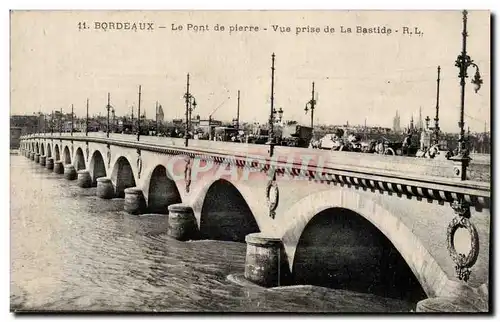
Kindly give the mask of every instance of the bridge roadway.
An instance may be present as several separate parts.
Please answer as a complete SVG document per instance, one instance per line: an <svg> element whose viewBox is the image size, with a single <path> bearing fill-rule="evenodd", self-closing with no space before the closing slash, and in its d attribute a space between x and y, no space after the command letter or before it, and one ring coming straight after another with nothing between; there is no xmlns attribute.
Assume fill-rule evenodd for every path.
<svg viewBox="0 0 500 322"><path fill-rule="evenodd" d="M139 143L133 135L111 134L107 139L105 133L89 133L88 138L80 132L73 135L41 134L22 138L22 150L41 153L41 146L46 152L51 141L50 155L58 145L62 160L64 147L71 147L70 163L78 163L78 148L92 150L82 162L91 173L91 158L97 150L106 160L106 145L110 144L113 154L105 173L115 172L121 156L125 156L131 166L135 185L143 190L146 203L151 203L156 186L152 185L154 170L158 165L170 162L173 155L188 155L193 159L200 159L201 170L190 180L191 190L186 192L186 176L174 180L183 204L190 206L195 213L198 230L217 230L209 219L225 213L236 218L246 205L257 224L256 230L271 239L276 238L282 243L291 275L298 275L301 267L315 259L307 257L301 249L306 233L318 215L339 208L350 210L367 220L387 237L403 258L429 298L454 298L458 302L465 301L481 312L488 309L490 206L489 164L483 160L469 166L474 180L459 181L455 173L456 162L445 160L434 160L284 147L276 147L272 158L268 157L269 147L264 145L190 140L188 148L184 147L184 139L141 136ZM457 276L456 265L447 247L449 234L447 229L454 217L461 218L449 205L459 201L470 211L470 222L477 231L479 248L476 261L464 269L470 268L470 275L466 282ZM331 257L339 256L338 261L352 261L349 256L363 258L378 251L375 246L368 244L353 246L346 241L347 235L337 229L328 233L338 237L330 242L350 248L350 255L343 257L334 251L326 254ZM454 237L457 252L467 253L474 246L465 229L459 229ZM266 195L268 186L279 187L279 201L273 218ZM136 150L141 150L143 174L142 178L135 162ZM227 229L237 231L249 221L235 219L238 224L228 225ZM171 171L181 175L186 169L183 163L176 162ZM236 193L216 187L221 180L229 182ZM204 157L216 162L218 167L205 170ZM244 173L244 167L261 166L260 171ZM318 250L322 247L335 248L330 245L319 245ZM218 209L213 211L206 209L208 205ZM346 228L345 223L338 226L334 229ZM255 232L250 228L242 234ZM227 172L220 170L229 165ZM117 178L112 182L117 188ZM239 203L238 194L244 201ZM241 180L246 175L250 180Z"/></svg>

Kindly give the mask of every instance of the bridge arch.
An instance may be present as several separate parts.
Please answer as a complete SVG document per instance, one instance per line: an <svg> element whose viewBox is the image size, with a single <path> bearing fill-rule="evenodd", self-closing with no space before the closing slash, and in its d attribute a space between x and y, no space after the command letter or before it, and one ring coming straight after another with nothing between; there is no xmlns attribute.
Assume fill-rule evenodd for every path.
<svg viewBox="0 0 500 322"><path fill-rule="evenodd" d="M84 156L83 151L80 147L78 147L75 153L74 159L75 163L75 168L78 172L78 170L83 170L86 168L85 164L85 160Z"/></svg>
<svg viewBox="0 0 500 322"><path fill-rule="evenodd" d="M60 159L60 154L59 145L57 144L56 143L54 147L55 161L59 161L61 158Z"/></svg>
<svg viewBox="0 0 500 322"><path fill-rule="evenodd" d="M148 203L148 210L153 213L158 213L167 214L169 205L183 202L177 186L171 175L163 165L157 165L153 170L145 182L148 182L146 194Z"/></svg>
<svg viewBox="0 0 500 322"><path fill-rule="evenodd" d="M40 155L44 156L45 154L45 147L43 142L41 142L40 146L41 152L40 150Z"/></svg>
<svg viewBox="0 0 500 322"><path fill-rule="evenodd" d="M133 187L137 185L134 177L134 173L131 164L126 157L120 156L114 164L113 169L111 175L111 179L115 187L115 193L118 198L124 197L124 190L129 187Z"/></svg>
<svg viewBox="0 0 500 322"><path fill-rule="evenodd" d="M52 153L51 144L49 143L47 143L47 158L51 158L52 157Z"/></svg>
<svg viewBox="0 0 500 322"><path fill-rule="evenodd" d="M66 164L71 164L71 156L70 151L68 147L69 146L65 146L63 152L63 163Z"/></svg>
<svg viewBox="0 0 500 322"><path fill-rule="evenodd" d="M224 179L218 179L210 184L203 199L200 217L200 234L202 239L211 239L231 241L244 242L246 235L260 231L258 224L247 202L240 191L230 182Z"/></svg>
<svg viewBox="0 0 500 322"><path fill-rule="evenodd" d="M35 152L38 153L39 153L39 145L37 141L35 144Z"/></svg>
<svg viewBox="0 0 500 322"><path fill-rule="evenodd" d="M90 158L88 170L92 180L92 184L95 185L97 184L97 178L104 177L106 177L106 168L103 156L99 150L95 150Z"/></svg>
<svg viewBox="0 0 500 322"><path fill-rule="evenodd" d="M419 285L411 284L415 289L414 295L419 293L419 286L428 297L439 296L445 285L447 278L444 272L419 239L397 216L368 197L359 193L334 187L308 196L300 200L287 211L287 220L282 239L292 274L297 282L302 282L308 278L298 271L312 268L307 266L307 261L311 261L311 256L315 256L320 261L328 255L335 256L334 252L346 251L347 255L342 255L350 261L349 254L355 257L366 255L367 260L373 251L378 251L378 258L389 258L393 265L392 270L409 269ZM332 272L346 275L347 270L342 267L336 267ZM307 253L307 248L315 246L321 251ZM335 227L336 231L325 229L321 230L321 226ZM332 274L323 269L323 274ZM321 237L326 236L323 243ZM337 258L335 262L343 262ZM346 233L339 234L344 229ZM397 259L403 259L403 263ZM384 267L378 267L378 271Z"/></svg>

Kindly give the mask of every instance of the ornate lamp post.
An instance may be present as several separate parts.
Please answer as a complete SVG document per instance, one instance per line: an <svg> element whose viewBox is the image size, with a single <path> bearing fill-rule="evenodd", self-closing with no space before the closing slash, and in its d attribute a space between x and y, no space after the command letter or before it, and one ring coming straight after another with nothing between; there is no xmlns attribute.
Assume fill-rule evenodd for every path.
<svg viewBox="0 0 500 322"><path fill-rule="evenodd" d="M271 96L270 100L271 102L269 120L269 139L267 143L270 147L269 152L270 157L274 156L273 155L274 149L274 145L276 144L274 134L274 117L276 113L276 111L274 108L274 76L275 66L274 68L275 60L275 55L273 52L272 57L271 78Z"/></svg>
<svg viewBox="0 0 500 322"><path fill-rule="evenodd" d="M88 116L89 104L89 100L87 97L86 110L86 120L85 135L88 136L88 122L89 114Z"/></svg>
<svg viewBox="0 0 500 322"><path fill-rule="evenodd" d="M159 114L158 107L158 101L156 101L155 112L156 115L155 120L155 128L156 136L159 136L159 127L158 112Z"/></svg>
<svg viewBox="0 0 500 322"><path fill-rule="evenodd" d="M284 112L282 108L281 109L281 106L279 110L273 110L273 114L274 120L280 122L282 121Z"/></svg>
<svg viewBox="0 0 500 322"><path fill-rule="evenodd" d="M439 105L440 85L440 71L441 69L439 65L437 68L437 75L438 73L437 80L437 85L436 104L436 115L434 119L435 123L434 128L434 144L439 144L439 130L440 132L439 125Z"/></svg>
<svg viewBox="0 0 500 322"><path fill-rule="evenodd" d="M193 132L192 121L192 114L193 110L195 110L197 106L197 103L194 97L192 102L190 102L189 113L189 128L191 132Z"/></svg>
<svg viewBox="0 0 500 322"><path fill-rule="evenodd" d="M117 128L116 119L115 110L116 109L112 108L111 111L113 119L112 125L111 129L112 127L112 133L116 133L115 132Z"/></svg>
<svg viewBox="0 0 500 322"><path fill-rule="evenodd" d="M471 83L475 85L475 92L477 93L483 83L480 75L479 68L467 54L466 49L467 35L467 12L465 9L463 12L463 21L462 44L462 51L455 62L455 66L459 68L459 74L461 90L460 120L458 124L460 129L458 144L458 157L464 158L468 157L468 152L465 147L464 126L465 84L465 78L468 78L467 69L471 66L475 67L476 71Z"/></svg>
<svg viewBox="0 0 500 322"><path fill-rule="evenodd" d="M74 120L74 110L73 105L72 103L71 110L71 126L70 131L71 129L71 134L69 135L73 136L73 132Z"/></svg>
<svg viewBox="0 0 500 322"><path fill-rule="evenodd" d="M53 135L54 125L54 111L52 111L51 120L50 124L51 126L51 135Z"/></svg>
<svg viewBox="0 0 500 322"><path fill-rule="evenodd" d="M141 128L140 125L141 113L140 115L141 97L141 85L139 85L138 100L138 108L137 125L137 141L141 140L140 139Z"/></svg>
<svg viewBox="0 0 500 322"><path fill-rule="evenodd" d="M310 101L306 103L305 109L306 115L308 111L310 108L311 114L311 119L310 124L311 122L311 128L313 128L314 109L315 109L316 101L314 98L314 88L315 83L313 81L312 84L312 94L311 99Z"/></svg>
<svg viewBox="0 0 500 322"><path fill-rule="evenodd" d="M455 174L462 180L466 180L467 176L466 172L470 159L468 150L465 146L464 119L465 95L465 78L468 78L467 69L471 66L475 67L476 71L472 81L475 86L475 93L479 90L483 82L479 72L479 68L467 54L466 50L467 32L467 11L463 10L462 50L461 54L456 59L455 66L459 68L459 73L461 92L460 119L458 123L460 130L457 153L457 154L450 159L459 164L455 168Z"/></svg>
<svg viewBox="0 0 500 322"><path fill-rule="evenodd" d="M184 133L185 140L185 145L187 148L188 144L188 135L190 127L190 122L191 114L192 110L196 108L197 105L195 97L189 92L189 85L190 87L189 78L190 76L188 72L187 77L187 87L186 92L184 95L186 109L185 112L186 121L185 128L185 135Z"/></svg>
<svg viewBox="0 0 500 322"><path fill-rule="evenodd" d="M134 128L134 108L132 105L131 110L131 131L133 134Z"/></svg>
<svg viewBox="0 0 500 322"><path fill-rule="evenodd" d="M62 135L63 125L63 120L62 107L60 110L59 124L60 136Z"/></svg>
<svg viewBox="0 0 500 322"><path fill-rule="evenodd" d="M109 119L109 115L111 107L110 102L110 94L108 91L108 96L106 108L107 110L107 124L106 133L106 137L109 138L109 126L110 128Z"/></svg>
<svg viewBox="0 0 500 322"><path fill-rule="evenodd" d="M238 90L237 97L237 110L236 125L236 129L239 130L239 126L240 110L240 90Z"/></svg>

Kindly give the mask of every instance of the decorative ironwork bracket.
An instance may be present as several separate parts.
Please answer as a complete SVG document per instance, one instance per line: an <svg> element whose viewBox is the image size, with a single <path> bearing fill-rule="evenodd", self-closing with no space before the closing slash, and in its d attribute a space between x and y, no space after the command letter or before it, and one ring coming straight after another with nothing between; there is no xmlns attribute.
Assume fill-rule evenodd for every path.
<svg viewBox="0 0 500 322"><path fill-rule="evenodd" d="M276 210L278 206L279 200L279 189L276 180L276 167L275 169L274 167L270 169L270 179L266 187L266 198L269 211L269 216L273 219L275 219L276 214Z"/></svg>
<svg viewBox="0 0 500 322"><path fill-rule="evenodd" d="M142 165L141 150L139 149L136 150L137 154L137 162L138 174L138 178L139 180L141 175L142 169Z"/></svg>
<svg viewBox="0 0 500 322"><path fill-rule="evenodd" d="M453 219L448 226L447 233L447 246L450 256L455 264L455 269L458 279L467 282L469 279L471 272L470 268L476 263L479 251L479 240L477 230L474 224L470 220L471 215L470 208L470 204L462 199L453 202L451 206L457 216L453 218ZM468 230L471 241L471 248L468 255L456 252L454 241L455 233L460 227Z"/></svg>
<svg viewBox="0 0 500 322"><path fill-rule="evenodd" d="M107 144L107 161L108 169L109 169L111 161L111 155L110 144Z"/></svg>
<svg viewBox="0 0 500 322"><path fill-rule="evenodd" d="M191 179L192 166L191 157L187 157L189 158L186 158L186 162L184 174L185 184L185 189L186 193L189 193L190 191Z"/></svg>

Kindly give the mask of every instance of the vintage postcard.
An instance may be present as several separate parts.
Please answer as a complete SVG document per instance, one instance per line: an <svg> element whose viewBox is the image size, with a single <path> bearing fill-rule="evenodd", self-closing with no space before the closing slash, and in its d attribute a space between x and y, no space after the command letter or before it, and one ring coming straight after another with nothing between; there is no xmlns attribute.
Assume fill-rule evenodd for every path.
<svg viewBox="0 0 500 322"><path fill-rule="evenodd" d="M10 241L10 308L12 312L223 312L426 313L491 312L490 294L491 124L490 12L471 10L426 11L15 11L10 12Z"/></svg>

